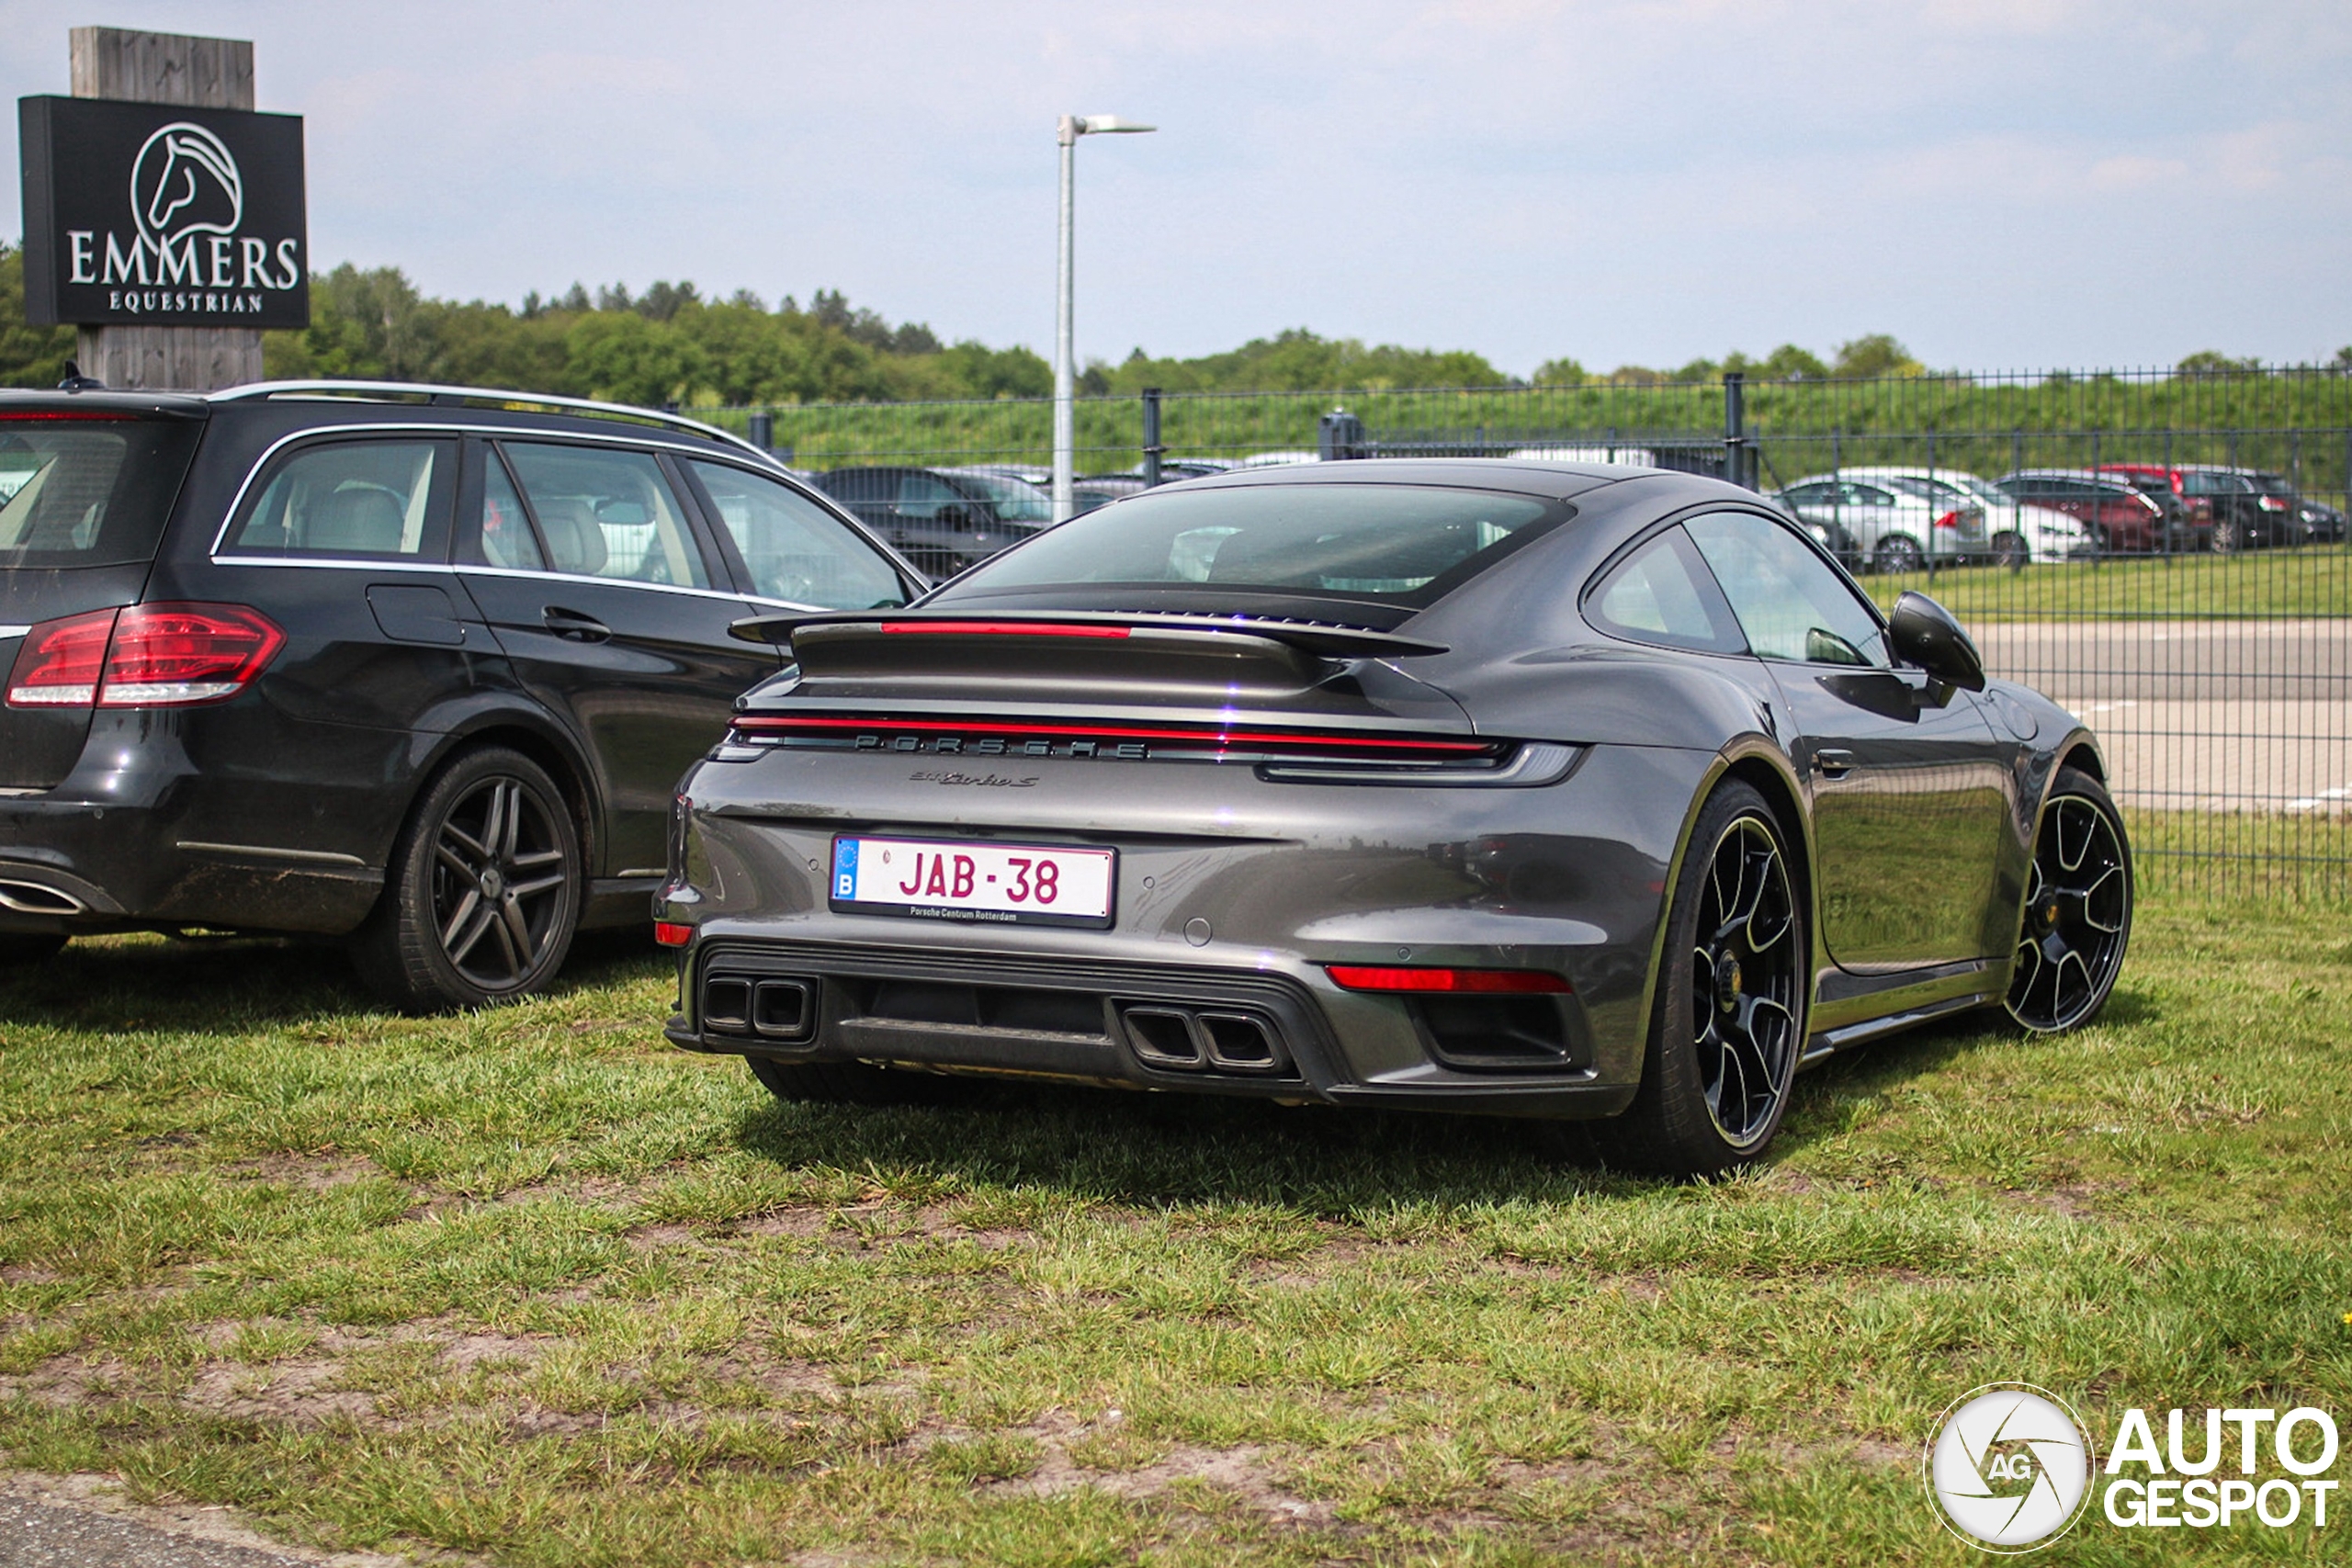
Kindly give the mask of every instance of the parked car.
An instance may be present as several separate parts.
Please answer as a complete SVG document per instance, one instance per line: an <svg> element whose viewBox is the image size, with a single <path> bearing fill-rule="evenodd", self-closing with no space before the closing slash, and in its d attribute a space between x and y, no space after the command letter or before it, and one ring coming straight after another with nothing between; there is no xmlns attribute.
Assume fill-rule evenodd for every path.
<svg viewBox="0 0 2352 1568"><path fill-rule="evenodd" d="M405 1008L484 1005L540 989L558 971L580 926L641 924L662 877L673 784L723 733L738 693L778 671L777 651L729 635L732 622L764 610L897 606L923 586L910 566L755 448L693 422L532 394L307 382L232 389L205 396L94 390L0 394L0 466L17 478L0 529L0 960L36 960L79 933L196 927L346 938L365 975Z"/></svg>
<svg viewBox="0 0 2352 1568"><path fill-rule="evenodd" d="M1162 482L1206 476L1227 471L1242 465L1235 459L1198 457L1163 457L1160 466ZM1140 477L1144 470L1139 464L1133 472Z"/></svg>
<svg viewBox="0 0 2352 1568"><path fill-rule="evenodd" d="M1986 553L1987 547L1984 509L1885 479L1858 479L1843 471L1804 478L1778 491L1778 499L1805 523L1822 527L1847 564L1855 569L1892 572L1922 570L1930 558L1956 560Z"/></svg>
<svg viewBox="0 0 2352 1568"><path fill-rule="evenodd" d="M769 616L757 629L791 648L797 673L749 693L725 741L681 784L661 927L681 948L681 1009L667 1032L682 1047L739 1055L780 1097L871 1103L924 1092L945 1074L1043 1078L1341 1105L1591 1119L1612 1160L1671 1172L1711 1171L1761 1154L1778 1129L1797 1066L1923 1020L1999 1005L2028 1030L2067 1030L2097 1014L2121 964L2133 908L2131 859L2094 738L2028 688L1987 680L1970 637L1933 600L1909 593L1885 616L1799 528L1738 487L1695 476L1530 463L1406 459L1250 470L1153 490L1002 552L903 612Z"/></svg>
<svg viewBox="0 0 2352 1568"><path fill-rule="evenodd" d="M2193 465L2180 469L2180 482L2185 494L2204 499L2213 513L2213 547L2221 550L2287 547L2305 542L2307 536L2302 515L2302 500L2280 475L2261 470Z"/></svg>
<svg viewBox="0 0 2352 1568"><path fill-rule="evenodd" d="M1077 514L1083 514L1131 494L1139 493L1148 488L1141 476L1129 474L1083 476L1074 482L1073 491Z"/></svg>
<svg viewBox="0 0 2352 1568"><path fill-rule="evenodd" d="M2183 468L2159 464L2113 463L2099 465L2095 471L2126 479L2193 530L2197 548L2216 547L2215 510L2210 491L2188 486ZM2229 527L2222 531L2220 548L2230 548L2237 530Z"/></svg>
<svg viewBox="0 0 2352 1568"><path fill-rule="evenodd" d="M2181 513L2168 511L2159 501L2120 476L2083 469L2032 469L2017 471L1994 480L1994 486L2015 502L2071 514L2095 531L2098 548L2104 553L2150 553L2161 550L2186 551L2195 547L2195 530Z"/></svg>
<svg viewBox="0 0 2352 1568"><path fill-rule="evenodd" d="M2032 560L2062 560L2091 553L2096 536L2076 518L2054 509L2021 504L1979 476L1951 468L1917 467L1867 467L1838 469L1839 477L1904 491L1934 505L1981 513L1984 519L1982 549L1973 552L2003 566Z"/></svg>
<svg viewBox="0 0 2352 1568"><path fill-rule="evenodd" d="M2301 502L2300 513L2305 543L2344 543L2347 536L2346 513L2340 509L2305 498Z"/></svg>
<svg viewBox="0 0 2352 1568"><path fill-rule="evenodd" d="M1051 525L1050 499L1044 500L1042 513L1031 495L1010 491L1023 482L1004 476L897 466L839 468L818 475L817 486L933 577L949 577L975 562Z"/></svg>
<svg viewBox="0 0 2352 1568"><path fill-rule="evenodd" d="M1033 481L1010 467L979 466L940 470L945 473L971 479L986 491L999 517L1008 524L1044 526L1052 524L1052 500L1049 489L1050 474L1043 481Z"/></svg>

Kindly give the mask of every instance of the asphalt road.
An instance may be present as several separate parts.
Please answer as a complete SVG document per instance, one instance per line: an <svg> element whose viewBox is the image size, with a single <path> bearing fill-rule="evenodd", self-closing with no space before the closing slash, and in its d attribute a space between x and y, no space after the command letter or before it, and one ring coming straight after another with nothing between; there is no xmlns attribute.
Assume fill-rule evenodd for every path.
<svg viewBox="0 0 2352 1568"><path fill-rule="evenodd" d="M395 1560L368 1554L334 1554L274 1544L244 1528L226 1510L190 1506L148 1507L123 1501L116 1483L96 1476L47 1476L19 1473L0 1479L0 1568L396 1568Z"/></svg>
<svg viewBox="0 0 2352 1568"><path fill-rule="evenodd" d="M2100 735L2123 802L2156 809L2257 810L2339 815L2352 809L2352 618L2246 621L2110 621L1990 623L1972 628L1991 674L2034 686L2073 711Z"/></svg>

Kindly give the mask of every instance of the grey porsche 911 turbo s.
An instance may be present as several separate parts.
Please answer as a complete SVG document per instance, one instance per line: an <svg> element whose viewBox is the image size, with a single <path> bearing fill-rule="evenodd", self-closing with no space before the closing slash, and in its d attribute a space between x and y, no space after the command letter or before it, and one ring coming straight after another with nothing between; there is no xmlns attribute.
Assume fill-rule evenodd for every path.
<svg viewBox="0 0 2352 1568"><path fill-rule="evenodd" d="M1711 1171L1756 1156L1776 1134L1798 1067L1919 1021L1995 1005L2032 1032L2075 1028L2102 1007L2122 964L2134 901L2131 854L2095 738L2032 690L1985 679L1976 649L1948 612L1914 593L1884 617L1815 541L1749 491L1690 475L1597 465L1460 459L1361 461L1234 472L1144 492L1038 535L902 608L772 615L738 625L738 635L789 644L795 663L741 699L728 736L681 784L657 922L682 953L676 1044L739 1055L780 1097L874 1102L922 1094L944 1075L984 1074L1336 1104L1587 1119L1612 1163L1674 1174Z"/></svg>

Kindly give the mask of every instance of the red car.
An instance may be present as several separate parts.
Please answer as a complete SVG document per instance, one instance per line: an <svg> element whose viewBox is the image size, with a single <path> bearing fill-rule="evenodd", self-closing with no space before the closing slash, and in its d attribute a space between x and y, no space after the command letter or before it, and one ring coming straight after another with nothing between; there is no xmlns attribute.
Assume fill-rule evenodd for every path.
<svg viewBox="0 0 2352 1568"><path fill-rule="evenodd" d="M2210 540L2215 512L2211 497L2189 480L2190 469L2160 464L2111 463L2100 465L2095 471L2124 479L2170 510L2177 512L2199 535L2200 547Z"/></svg>
<svg viewBox="0 0 2352 1568"><path fill-rule="evenodd" d="M2098 533L2102 549L2109 553L2153 553L2162 550L2183 551L2196 547L2197 533L2182 513L2163 503L2120 474L2086 469L2031 469L2016 471L1993 481L1999 490L2019 502L2052 509L2080 518Z"/></svg>

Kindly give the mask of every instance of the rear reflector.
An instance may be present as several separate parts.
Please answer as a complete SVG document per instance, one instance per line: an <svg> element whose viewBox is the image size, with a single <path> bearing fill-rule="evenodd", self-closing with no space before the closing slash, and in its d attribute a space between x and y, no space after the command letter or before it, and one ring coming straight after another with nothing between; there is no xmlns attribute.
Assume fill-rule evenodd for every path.
<svg viewBox="0 0 2352 1568"><path fill-rule="evenodd" d="M1332 979L1345 989L1397 993L1566 993L1572 989L1565 977L1548 972L1516 969L1335 965L1325 965Z"/></svg>
<svg viewBox="0 0 2352 1568"><path fill-rule="evenodd" d="M1015 636L1108 638L1127 638L1131 629L1123 626L1019 622L958 621L882 622L883 633L892 635L918 634Z"/></svg>
<svg viewBox="0 0 2352 1568"><path fill-rule="evenodd" d="M37 626L28 635L8 682L6 703L11 706L145 707L208 703L233 696L264 670L286 640L283 631L258 611L237 605L164 603L91 612Z"/></svg>
<svg viewBox="0 0 2352 1568"><path fill-rule="evenodd" d="M654 925L654 932L657 942L664 946L682 947L687 945L692 939L694 928L690 925L673 922L657 921Z"/></svg>

